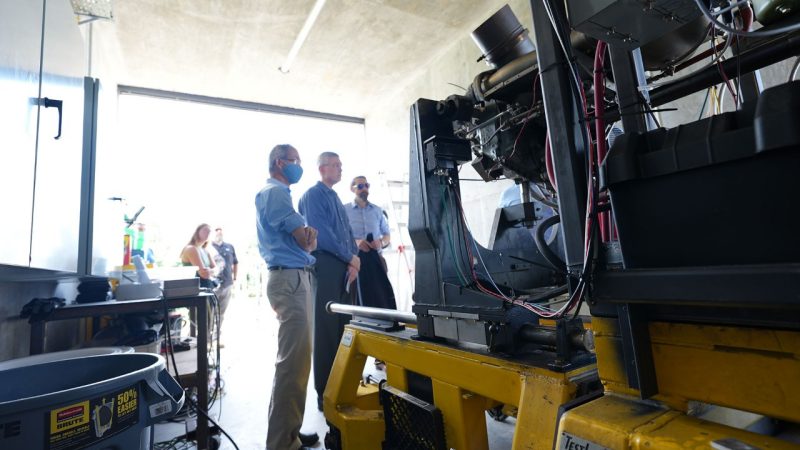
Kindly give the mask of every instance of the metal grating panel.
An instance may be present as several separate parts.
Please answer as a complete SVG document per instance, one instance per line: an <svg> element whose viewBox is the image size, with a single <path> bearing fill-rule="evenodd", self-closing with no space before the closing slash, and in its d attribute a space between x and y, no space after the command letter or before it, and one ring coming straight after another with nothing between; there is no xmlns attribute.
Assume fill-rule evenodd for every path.
<svg viewBox="0 0 800 450"><path fill-rule="evenodd" d="M397 389L384 385L380 392L380 398L383 406L386 429L383 450L446 450L443 420L441 413L435 406Z"/></svg>

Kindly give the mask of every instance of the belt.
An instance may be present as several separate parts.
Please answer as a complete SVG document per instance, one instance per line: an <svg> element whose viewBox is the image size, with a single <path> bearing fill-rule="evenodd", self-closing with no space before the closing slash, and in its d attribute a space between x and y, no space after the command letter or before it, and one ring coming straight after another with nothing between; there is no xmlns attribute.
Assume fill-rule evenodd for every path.
<svg viewBox="0 0 800 450"><path fill-rule="evenodd" d="M313 272L315 267L311 266L297 267L275 266L270 266L269 268L268 266L268 271L272 272L273 271L294 270L300 270L308 272Z"/></svg>

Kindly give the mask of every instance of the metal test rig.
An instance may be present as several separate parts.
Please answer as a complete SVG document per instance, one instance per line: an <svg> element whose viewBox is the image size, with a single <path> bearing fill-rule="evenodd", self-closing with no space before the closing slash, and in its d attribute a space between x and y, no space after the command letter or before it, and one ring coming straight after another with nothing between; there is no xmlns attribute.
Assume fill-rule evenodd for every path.
<svg viewBox="0 0 800 450"><path fill-rule="evenodd" d="M417 255L413 314L332 304L329 310L354 315L342 339L324 397L324 413L331 427L326 446L335 449L488 449L485 411L516 416L513 449L760 449L797 448L800 407L800 217L793 198L800 190L800 81L783 83L765 90L758 70L800 54L800 35L787 2L706 2L702 0L531 0L535 45L507 5L472 33L491 69L476 76L467 92L438 101L421 99L411 106L410 232ZM485 181L516 179L520 198L497 209L490 245L480 246L471 235L461 196L459 166L469 163ZM658 107L700 91L717 97L720 89L728 90L735 106L704 113L706 117L667 129L657 124ZM361 382L367 355L385 361L387 380L379 385ZM702 67L659 82L692 63ZM752 32L756 20L765 27Z"/></svg>

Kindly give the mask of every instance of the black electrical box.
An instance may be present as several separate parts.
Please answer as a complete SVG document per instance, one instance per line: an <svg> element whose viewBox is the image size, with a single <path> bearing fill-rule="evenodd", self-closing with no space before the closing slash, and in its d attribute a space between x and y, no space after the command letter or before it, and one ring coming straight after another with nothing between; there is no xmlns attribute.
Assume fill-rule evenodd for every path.
<svg viewBox="0 0 800 450"><path fill-rule="evenodd" d="M427 170L432 170L436 168L449 168L453 167L453 163L460 163L470 161L472 156L470 145L469 141L462 139L450 137L434 135L424 142L425 161Z"/></svg>

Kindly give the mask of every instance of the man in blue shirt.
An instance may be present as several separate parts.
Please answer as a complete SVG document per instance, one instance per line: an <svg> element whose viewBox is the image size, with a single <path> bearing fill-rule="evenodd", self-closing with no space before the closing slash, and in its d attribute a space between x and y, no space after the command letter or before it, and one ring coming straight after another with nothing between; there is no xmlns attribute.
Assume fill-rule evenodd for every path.
<svg viewBox="0 0 800 450"><path fill-rule="evenodd" d="M275 311L279 322L277 359L269 410L266 450L305 449L319 441L316 434L306 435L299 433L303 419L307 385L311 363L311 314L312 300L311 267L316 261L310 253L317 247L317 232L313 227L307 226L303 217L293 209L289 185L296 183L302 175L301 161L297 150L292 146L284 144L273 147L269 157L269 168L270 176L265 187L256 195L257 229L260 253L267 265L269 273L267 288L268 300Z"/></svg>
<svg viewBox="0 0 800 450"><path fill-rule="evenodd" d="M223 240L223 231L221 227L217 227L215 238L212 244L216 251L215 260L216 266L221 268L218 277L221 285L214 291L219 301L219 314L218 335L221 335L221 325L224 320L224 315L230 302L232 295L233 285L237 278L238 274L238 259L233 245ZM219 347L223 347L222 343Z"/></svg>
<svg viewBox="0 0 800 450"><path fill-rule="evenodd" d="M357 276L360 266L357 248L352 238L349 220L342 204L332 187L341 180L342 165L338 155L332 152L323 152L318 159L318 168L321 180L301 197L299 204L299 212L305 217L307 225L318 230L318 248L313 254L316 259L315 268L316 290L314 306L314 380L318 398L318 408L322 410L323 394L345 325L349 320L346 316L339 314L328 314L324 308L328 301L350 303L350 286Z"/></svg>
<svg viewBox="0 0 800 450"><path fill-rule="evenodd" d="M370 185L365 176L356 176L351 183L351 190L355 195L354 201L345 205L345 209L349 218L352 230L352 235L357 244L361 261L361 269L359 273L357 289L361 306L367 306L392 309L396 309L396 302L391 284L386 273L386 264L381 254L382 249L390 245L390 230L382 209L368 201Z"/></svg>

